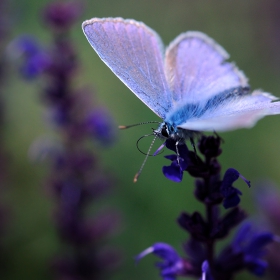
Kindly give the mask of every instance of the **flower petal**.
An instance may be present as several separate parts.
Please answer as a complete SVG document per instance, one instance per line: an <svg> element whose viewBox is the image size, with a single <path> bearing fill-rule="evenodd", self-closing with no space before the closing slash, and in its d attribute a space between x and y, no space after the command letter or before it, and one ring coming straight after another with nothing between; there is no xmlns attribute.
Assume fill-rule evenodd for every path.
<svg viewBox="0 0 280 280"><path fill-rule="evenodd" d="M169 166L163 166L162 171L165 177L175 182L181 182L183 177L183 172L177 162L171 162L173 163Z"/></svg>

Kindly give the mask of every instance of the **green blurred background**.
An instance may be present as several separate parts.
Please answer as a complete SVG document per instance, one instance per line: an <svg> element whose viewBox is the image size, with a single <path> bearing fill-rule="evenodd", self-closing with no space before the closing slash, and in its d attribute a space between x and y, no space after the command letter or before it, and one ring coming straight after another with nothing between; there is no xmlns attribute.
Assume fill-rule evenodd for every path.
<svg viewBox="0 0 280 280"><path fill-rule="evenodd" d="M52 129L44 120L44 107L39 100L39 83L28 83L20 79L15 70L11 69L4 89L5 111L4 143L8 154L7 166L9 175L3 194L3 199L9 210L9 216L4 243L6 266L5 279L50 279L47 262L59 251L59 242L52 224L53 201L46 194L44 188L44 179L48 173L48 164L38 165L29 161L27 154L30 144L39 136L53 134ZM261 88L276 95L280 96L279 76L280 72L280 14L272 7L277 4L277 0L194 1L186 0L135 0L97 1L85 1L86 11L83 16L83 20L95 17L116 17L131 18L144 22L159 33L166 45L179 34L188 30L198 30L204 32L221 44L230 54L232 59L249 78L252 88ZM144 157L136 148L135 143L139 137L150 132L150 125L118 132L118 141L114 146L103 150L96 145L103 167L116 175L114 195L105 203L119 208L123 212L124 227L118 236L109 242L123 248L125 257L123 265L111 279L159 279L158 271L152 266L156 258L152 256L145 258L136 266L133 259L135 255L155 242L160 241L170 243L182 254L181 244L189 236L177 226L176 219L182 210L190 212L203 208L193 197L193 179L185 175L183 182L179 185L165 179L161 172L161 167L169 162L162 155L149 159L137 184L132 184L133 176L138 170ZM279 128L280 116L271 116L262 120L251 130L246 129L220 134L224 141L223 148L224 152L220 158L224 171L230 167L234 167L253 183L250 190L242 181L235 184L243 193L241 206L253 215L257 212L253 199L253 188L260 179L268 178L280 185L280 132ZM97 102L110 110L117 124L131 124L159 119L118 80L98 57L88 43L81 30L81 20L73 29L73 35L81 62L81 69L77 85L88 85L95 88ZM22 34L31 34L37 37L46 45L50 44L51 36L41 23L40 18L41 10L49 1L24 0L11 2L9 13L11 27L10 40ZM256 279L244 272L238 279Z"/></svg>

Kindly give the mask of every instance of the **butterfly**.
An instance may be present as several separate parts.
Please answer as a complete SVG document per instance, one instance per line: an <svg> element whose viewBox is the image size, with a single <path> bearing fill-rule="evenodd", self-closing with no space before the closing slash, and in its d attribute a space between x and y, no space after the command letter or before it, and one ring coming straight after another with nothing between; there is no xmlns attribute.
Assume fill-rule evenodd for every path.
<svg viewBox="0 0 280 280"><path fill-rule="evenodd" d="M258 120L267 115L280 114L280 103L275 96L260 90L251 91L246 76L232 63L226 61L229 57L228 53L212 39L203 33L196 31L190 31L181 34L172 41L165 50L161 39L157 33L143 23L131 19L113 18L94 18L83 22L82 26L85 36L98 55L120 80L143 102L156 114L163 120L153 132L155 136L164 139L172 139L178 143L187 139L192 139L198 132L207 131L227 131L239 128L248 128L253 126Z"/></svg>

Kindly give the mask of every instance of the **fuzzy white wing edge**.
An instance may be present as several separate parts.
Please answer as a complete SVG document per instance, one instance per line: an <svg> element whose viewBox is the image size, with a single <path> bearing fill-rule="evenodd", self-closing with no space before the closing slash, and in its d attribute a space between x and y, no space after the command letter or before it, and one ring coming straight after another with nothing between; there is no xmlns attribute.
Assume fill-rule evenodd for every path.
<svg viewBox="0 0 280 280"><path fill-rule="evenodd" d="M202 131L227 131L242 128L249 128L254 126L258 120L268 115L280 114L280 102L277 97L274 96L269 93L263 92L260 90L256 90L250 95L244 96L236 100L231 101L231 102L216 108L215 111L206 112L204 115L199 118L190 120L178 126L185 129L193 130Z"/></svg>

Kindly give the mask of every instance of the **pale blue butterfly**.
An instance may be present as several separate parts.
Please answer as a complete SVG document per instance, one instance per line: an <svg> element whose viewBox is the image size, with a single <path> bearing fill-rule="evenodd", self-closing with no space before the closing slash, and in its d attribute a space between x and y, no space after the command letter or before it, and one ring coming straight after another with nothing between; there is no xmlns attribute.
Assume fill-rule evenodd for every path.
<svg viewBox="0 0 280 280"><path fill-rule="evenodd" d="M84 22L82 28L90 44L99 56L120 80L142 101L163 120L154 132L155 136L161 138L172 138L179 144L181 140L190 139L199 131L226 131L240 128L251 127L260 119L266 115L280 114L280 104L275 96L260 90L250 92L247 78L234 64L224 61L230 57L225 50L212 39L201 32L191 31L182 34L175 38L166 49L164 55L164 46L158 34L143 23L132 20L125 20L121 18L94 18Z"/></svg>

